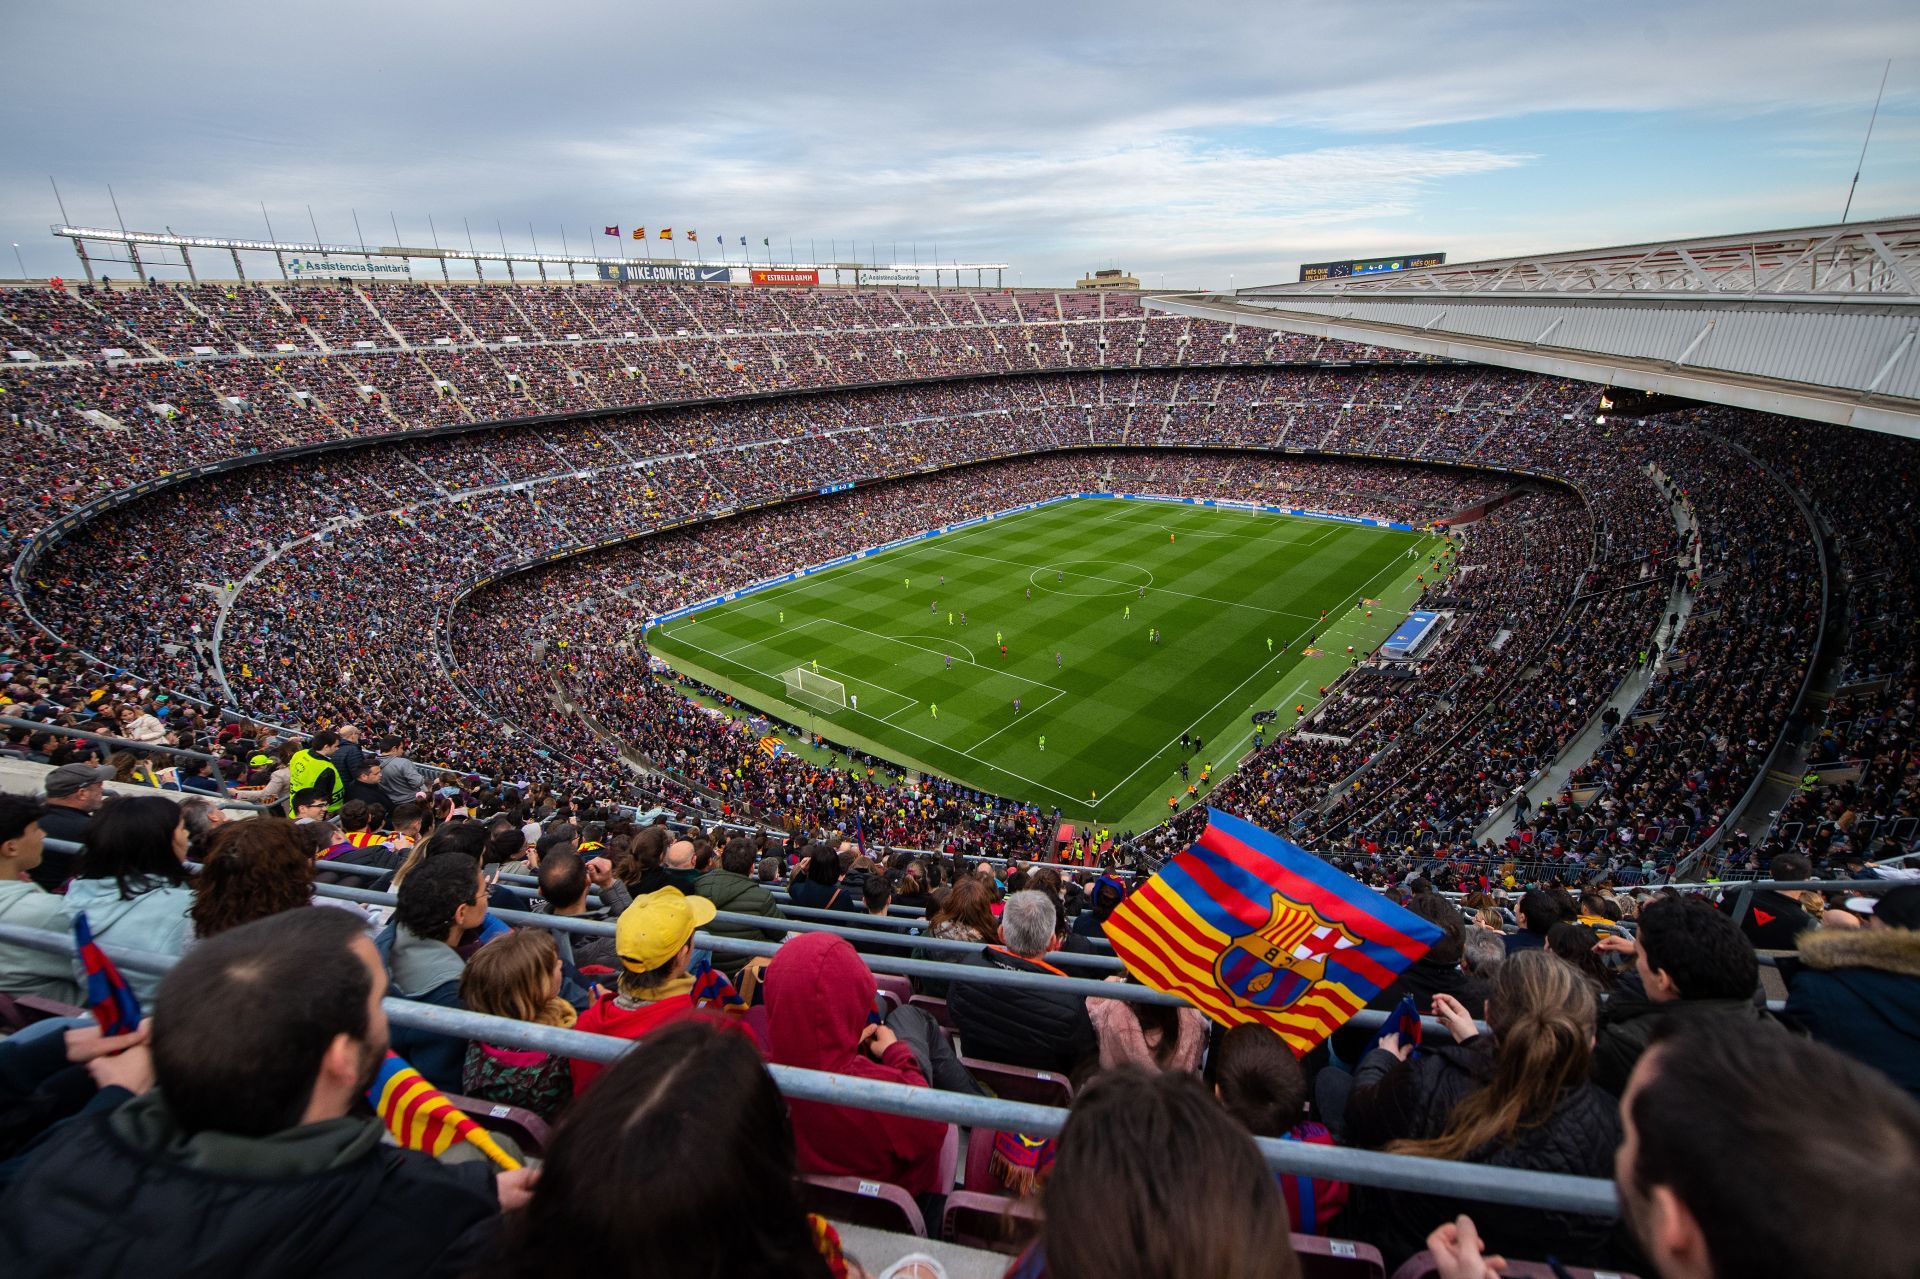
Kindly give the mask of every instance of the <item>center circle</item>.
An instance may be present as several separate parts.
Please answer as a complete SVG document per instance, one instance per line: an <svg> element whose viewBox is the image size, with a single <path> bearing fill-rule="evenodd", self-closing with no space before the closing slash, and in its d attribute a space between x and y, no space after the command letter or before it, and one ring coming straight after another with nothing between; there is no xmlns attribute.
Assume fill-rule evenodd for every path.
<svg viewBox="0 0 1920 1279"><path fill-rule="evenodd" d="M1153 586L1154 578L1150 571L1128 562L1101 560L1073 560L1048 565L1032 570L1029 580L1033 585L1055 593L1084 597L1135 595L1143 588Z"/></svg>

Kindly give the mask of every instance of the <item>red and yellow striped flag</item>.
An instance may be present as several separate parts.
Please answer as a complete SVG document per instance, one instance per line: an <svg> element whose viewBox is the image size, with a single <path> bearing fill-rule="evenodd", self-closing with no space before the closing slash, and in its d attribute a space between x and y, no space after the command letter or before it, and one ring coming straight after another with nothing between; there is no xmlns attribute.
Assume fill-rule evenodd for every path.
<svg viewBox="0 0 1920 1279"><path fill-rule="evenodd" d="M505 1171L519 1168L521 1164L499 1146L487 1132L452 1105L450 1100L400 1057L390 1051L368 1090L369 1101L402 1147L438 1156L458 1140L466 1140L481 1150Z"/></svg>

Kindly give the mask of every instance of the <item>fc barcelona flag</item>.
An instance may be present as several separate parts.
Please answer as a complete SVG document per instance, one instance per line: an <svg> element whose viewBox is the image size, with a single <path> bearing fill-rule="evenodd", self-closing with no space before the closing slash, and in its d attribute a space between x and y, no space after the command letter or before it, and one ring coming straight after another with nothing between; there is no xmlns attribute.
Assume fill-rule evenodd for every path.
<svg viewBox="0 0 1920 1279"><path fill-rule="evenodd" d="M1442 936L1440 928L1404 910L1290 842L1240 819L1209 808L1207 826L1197 843L1179 855L1117 907L1104 924L1105 933L1131 974L1154 989L1180 996L1225 1026L1251 1022L1272 1029L1302 1055L1347 1021Z"/></svg>
<svg viewBox="0 0 1920 1279"><path fill-rule="evenodd" d="M138 1029L142 1016L142 1011L137 997L112 962L92 938L88 917L83 910L74 916L73 927L76 950L86 976L85 1000L103 1035L112 1036L132 1033Z"/></svg>
<svg viewBox="0 0 1920 1279"><path fill-rule="evenodd" d="M449 1148L455 1140L466 1140L480 1149L500 1167L509 1171L522 1166L499 1146L492 1137L457 1108L402 1058L390 1051L367 1091L369 1100L400 1146L437 1156Z"/></svg>

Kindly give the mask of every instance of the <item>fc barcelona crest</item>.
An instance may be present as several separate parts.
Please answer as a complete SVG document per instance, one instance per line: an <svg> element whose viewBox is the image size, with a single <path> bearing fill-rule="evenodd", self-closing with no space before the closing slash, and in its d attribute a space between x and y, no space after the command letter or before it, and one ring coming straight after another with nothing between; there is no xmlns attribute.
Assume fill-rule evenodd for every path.
<svg viewBox="0 0 1920 1279"><path fill-rule="evenodd" d="M1342 926L1324 918L1312 907L1289 902L1277 895L1272 896L1270 917L1260 929L1236 937L1215 962L1215 980L1240 1004L1276 1011L1290 1005L1327 976L1328 959L1339 951L1359 944Z"/></svg>

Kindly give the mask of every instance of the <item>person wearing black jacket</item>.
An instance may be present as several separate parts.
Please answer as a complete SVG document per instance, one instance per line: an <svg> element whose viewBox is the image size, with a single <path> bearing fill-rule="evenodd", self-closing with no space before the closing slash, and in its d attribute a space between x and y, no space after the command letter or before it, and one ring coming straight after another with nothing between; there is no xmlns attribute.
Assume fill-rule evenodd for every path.
<svg viewBox="0 0 1920 1279"><path fill-rule="evenodd" d="M1425 1015L1432 1011L1436 994L1445 994L1459 1001L1476 1018L1483 1016L1488 984L1470 977L1460 967L1465 941L1465 922L1458 909L1437 892L1416 893L1405 905L1410 912L1442 928L1442 937L1426 954L1402 971L1397 978L1368 1001L1367 1008L1390 1012L1405 996L1413 996L1418 1011ZM1373 1029L1345 1025L1331 1036L1330 1049L1343 1061L1354 1064L1372 1041Z"/></svg>
<svg viewBox="0 0 1920 1279"><path fill-rule="evenodd" d="M976 984L956 980L948 991L949 1012L970 1056L1025 1068L1069 1074L1098 1053L1098 1041L1082 996L1034 987ZM1001 924L1002 946L988 947L964 960L966 965L1040 974L1066 975L1043 959L1055 937L1056 907L1051 898L1035 890L1012 893L1004 903Z"/></svg>
<svg viewBox="0 0 1920 1279"><path fill-rule="evenodd" d="M1764 888L1752 894L1746 911L1739 921L1741 931L1756 949L1787 951L1797 949L1800 934L1816 924L1797 895ZM1810 880L1813 874L1811 861L1801 854L1784 853L1774 857L1768 867L1773 880L1789 882ZM1731 916L1737 908L1740 894L1728 891L1719 901L1719 910Z"/></svg>
<svg viewBox="0 0 1920 1279"><path fill-rule="evenodd" d="M484 1162L451 1165L383 1142L384 1124L360 1100L387 1051L386 976L357 919L339 910L291 910L224 932L190 949L163 981L150 1036L152 1090L111 1111L77 1118L39 1149L0 1202L0 1271L11 1278L121 1276L136 1270L146 1279L226 1274L411 1276L464 1271L487 1258L502 1208L519 1207L530 1193L531 1172L496 1173Z"/></svg>

